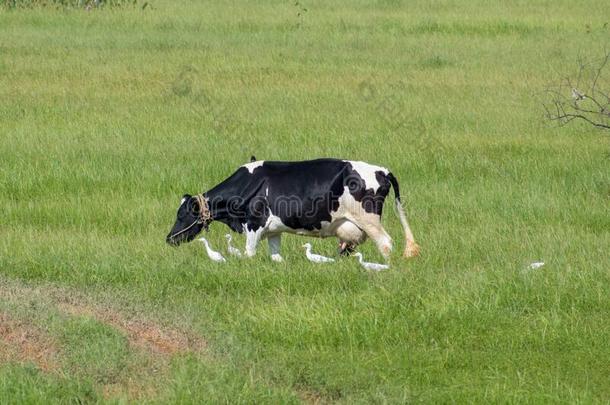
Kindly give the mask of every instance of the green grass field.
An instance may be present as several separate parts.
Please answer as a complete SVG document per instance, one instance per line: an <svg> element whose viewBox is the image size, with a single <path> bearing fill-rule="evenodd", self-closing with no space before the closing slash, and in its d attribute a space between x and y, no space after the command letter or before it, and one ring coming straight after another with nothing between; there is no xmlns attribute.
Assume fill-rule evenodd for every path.
<svg viewBox="0 0 610 405"><path fill-rule="evenodd" d="M152 0L148 6L95 9L0 9L0 403L43 402L374 403L610 403L610 198L609 135L577 121L561 128L544 120L539 95L546 84L576 70L578 57L599 58L610 43L610 5L606 0L570 1L364 1L200 2ZM412 228L422 248L422 257L407 261L399 258L405 240L393 209L385 211L384 223L396 243L390 271L368 274L351 258L340 259L336 265L314 265L305 259L300 236L284 236L282 251L286 263L272 263L263 243L255 259L212 264L199 244L171 248L164 243L182 194L203 192L228 176L253 154L266 160L297 160L327 156L367 161L390 168L400 182ZM225 225L213 224L208 235L214 247L224 250ZM335 256L336 241L310 239L316 252ZM360 248L368 261L382 260L370 240ZM530 262L544 260L545 267L529 270Z"/></svg>

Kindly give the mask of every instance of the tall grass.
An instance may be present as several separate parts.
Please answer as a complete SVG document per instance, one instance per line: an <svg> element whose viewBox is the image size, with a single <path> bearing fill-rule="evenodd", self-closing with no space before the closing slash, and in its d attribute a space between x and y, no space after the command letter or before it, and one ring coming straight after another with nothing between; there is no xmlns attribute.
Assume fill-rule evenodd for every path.
<svg viewBox="0 0 610 405"><path fill-rule="evenodd" d="M610 277L608 136L581 123L561 128L545 123L537 94L547 82L572 71L578 55L596 56L608 41L606 1L533 3L357 1L341 3L247 2L202 3L158 0L150 7L105 8L92 13L76 8L37 7L0 12L0 281L47 290L76 291L113 308L193 331L208 340L210 356L184 355L172 358L155 390L138 393L160 401L261 402L335 401L340 402L608 402ZM173 249L164 244L182 194L204 191L224 179L253 154L261 159L294 160L328 156L363 160L389 167L400 181L414 233L423 248L422 257L408 262L394 254L391 271L367 274L349 257L332 266L314 266L304 258L302 237L284 236L282 251L286 264L271 263L264 244L255 259L214 264L196 244ZM0 297L0 310L47 330L57 343L61 372L53 375L15 361L0 367L0 399L119 400L142 398L119 383L128 375L145 387L153 377L133 370L161 360L142 356L127 345L124 334L98 321L64 314L56 301L46 301L43 295ZM403 244L399 221L388 208L383 220L398 247ZM208 236L214 248L223 250L226 227L214 223ZM316 253L335 255L335 240L313 240ZM371 243L360 248L367 260L380 260ZM531 271L529 263L542 260L546 266Z"/></svg>

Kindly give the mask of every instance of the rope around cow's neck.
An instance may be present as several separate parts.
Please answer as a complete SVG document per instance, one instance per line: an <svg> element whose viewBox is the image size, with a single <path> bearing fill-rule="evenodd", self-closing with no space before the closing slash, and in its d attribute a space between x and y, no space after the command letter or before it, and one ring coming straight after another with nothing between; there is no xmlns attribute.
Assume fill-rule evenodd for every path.
<svg viewBox="0 0 610 405"><path fill-rule="evenodd" d="M190 229L194 226L198 224L206 224L210 221L211 217L211 213L209 209L208 200L206 197L201 194L197 194L199 195L194 196L199 206L199 215L197 219L187 227L176 233L170 236L170 240L171 239L185 232Z"/></svg>
<svg viewBox="0 0 610 405"><path fill-rule="evenodd" d="M208 223L211 218L211 213L209 208L208 199L202 194L197 194L195 197L200 207L200 213L199 217L202 223Z"/></svg>

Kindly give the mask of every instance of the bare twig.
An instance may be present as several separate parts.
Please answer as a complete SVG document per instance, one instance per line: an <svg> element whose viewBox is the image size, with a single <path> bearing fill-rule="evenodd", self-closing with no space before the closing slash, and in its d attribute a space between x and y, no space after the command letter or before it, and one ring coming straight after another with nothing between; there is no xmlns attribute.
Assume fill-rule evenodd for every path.
<svg viewBox="0 0 610 405"><path fill-rule="evenodd" d="M574 79L568 76L553 85L549 85L545 90L548 100L543 106L547 120L557 121L560 125L564 125L576 119L581 120L601 129L610 129L610 93L605 90L609 84L604 81L604 75L610 60L610 52L607 52L601 60L596 63L587 63L580 59L578 70Z"/></svg>

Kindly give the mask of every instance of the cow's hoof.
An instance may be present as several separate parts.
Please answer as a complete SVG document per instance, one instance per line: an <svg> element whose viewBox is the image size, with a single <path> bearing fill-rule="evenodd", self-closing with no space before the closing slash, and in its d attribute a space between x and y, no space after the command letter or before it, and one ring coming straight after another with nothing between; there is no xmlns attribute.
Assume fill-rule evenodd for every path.
<svg viewBox="0 0 610 405"><path fill-rule="evenodd" d="M420 253L420 249L421 249L419 245L413 242L407 242L407 245L404 251L404 252L403 256L406 258L410 258L418 256Z"/></svg>

